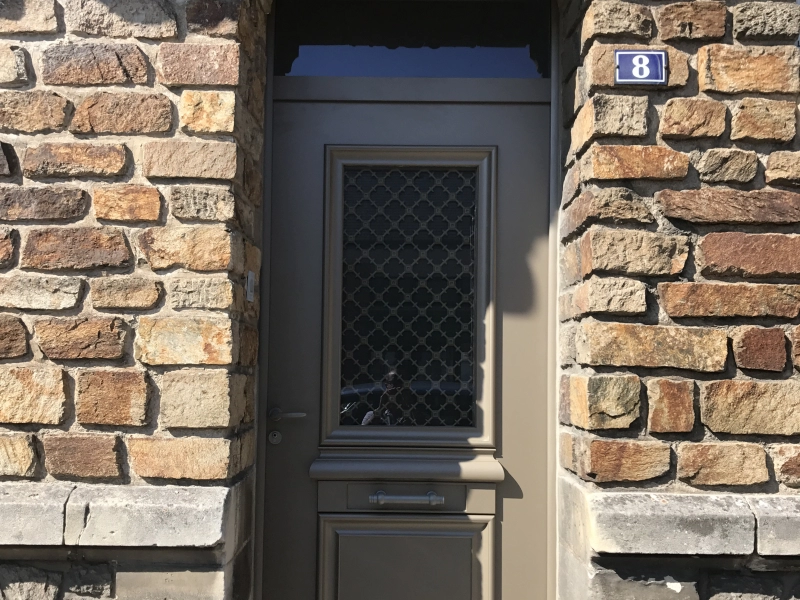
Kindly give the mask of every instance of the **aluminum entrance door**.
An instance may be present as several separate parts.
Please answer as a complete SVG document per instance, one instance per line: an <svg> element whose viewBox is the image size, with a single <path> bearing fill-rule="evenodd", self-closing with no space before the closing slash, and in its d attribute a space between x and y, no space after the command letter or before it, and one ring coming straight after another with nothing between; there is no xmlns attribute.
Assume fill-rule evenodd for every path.
<svg viewBox="0 0 800 600"><path fill-rule="evenodd" d="M547 581L547 378L549 81L276 78L274 99L271 267L267 399L269 413L266 482L264 588L266 597L284 600L498 599L545 598Z"/></svg>

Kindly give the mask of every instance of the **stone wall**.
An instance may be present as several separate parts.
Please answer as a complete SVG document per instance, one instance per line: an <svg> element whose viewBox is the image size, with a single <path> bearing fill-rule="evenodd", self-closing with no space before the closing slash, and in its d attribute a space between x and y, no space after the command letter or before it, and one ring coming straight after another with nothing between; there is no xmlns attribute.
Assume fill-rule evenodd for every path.
<svg viewBox="0 0 800 600"><path fill-rule="evenodd" d="M209 547L216 552L205 571L221 574L219 598L230 595L233 559L247 544L251 527L243 525L251 487L259 286L267 0L7 0L0 3L0 415L0 545ZM0 560L0 598L102 597L105 591L81 593L70 570L9 565ZM34 514L25 498L45 494L56 498L50 521ZM150 597L142 581L117 597ZM29 585L48 592L30 597L19 590ZM146 572L147 553L132 561ZM238 523L242 534L221 534Z"/></svg>
<svg viewBox="0 0 800 600"><path fill-rule="evenodd" d="M560 445L562 505L581 506L587 523L607 522L610 538L572 535L583 526L573 519L562 527L562 544L592 591L562 589L564 598L685 597L630 587L630 596L606 590L587 573L599 568L590 558L599 554L750 555L735 568L766 568L759 555L800 555L800 544L774 542L799 533L800 441L800 314L800 193L800 155L796 126L800 71L800 5L773 1L618 2L614 0L572 1L561 7L564 138L564 181L560 220L561 257L559 310L561 325ZM661 48L669 53L668 82L661 86L614 86L614 49ZM741 573L726 580L725 592L711 580L686 598L734 599L751 589ZM768 577L753 585L768 590L747 598L788 598L793 586ZM735 516L724 539L717 540L712 520ZM788 516L781 526L769 519L784 510ZM602 495L612 498L601 511Z"/></svg>

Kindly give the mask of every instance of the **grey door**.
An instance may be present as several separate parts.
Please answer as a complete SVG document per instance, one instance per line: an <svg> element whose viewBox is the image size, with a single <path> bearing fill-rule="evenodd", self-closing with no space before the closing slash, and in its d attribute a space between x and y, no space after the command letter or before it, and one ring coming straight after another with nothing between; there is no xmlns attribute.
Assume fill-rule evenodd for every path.
<svg viewBox="0 0 800 600"><path fill-rule="evenodd" d="M284 600L545 598L547 579L547 384L549 81L340 79L288 77L275 80L271 261L267 402L272 415L266 467L265 597ZM403 357L388 349L401 336L417 336ZM394 248L385 240L404 235Z"/></svg>

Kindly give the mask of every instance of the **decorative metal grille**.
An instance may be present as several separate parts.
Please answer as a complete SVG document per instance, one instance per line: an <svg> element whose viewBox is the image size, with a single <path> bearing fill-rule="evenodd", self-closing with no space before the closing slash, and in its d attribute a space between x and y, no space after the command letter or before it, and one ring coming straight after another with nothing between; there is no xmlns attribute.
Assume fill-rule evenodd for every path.
<svg viewBox="0 0 800 600"><path fill-rule="evenodd" d="M476 169L446 168L379 168L349 167L344 169L344 205L341 366L341 425L474 427L475 397L475 257Z"/></svg>

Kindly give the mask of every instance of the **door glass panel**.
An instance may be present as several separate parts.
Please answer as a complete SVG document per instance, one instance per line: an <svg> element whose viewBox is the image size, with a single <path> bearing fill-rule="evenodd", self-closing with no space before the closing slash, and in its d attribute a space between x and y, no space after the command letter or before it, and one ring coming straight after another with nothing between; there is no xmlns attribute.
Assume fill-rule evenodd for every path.
<svg viewBox="0 0 800 600"><path fill-rule="evenodd" d="M475 427L475 239L477 170L472 168L448 168L368 167L344 167L343 210L340 425L371 426L436 426Z"/></svg>

